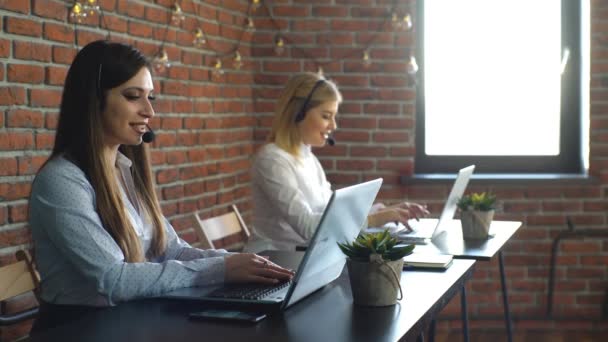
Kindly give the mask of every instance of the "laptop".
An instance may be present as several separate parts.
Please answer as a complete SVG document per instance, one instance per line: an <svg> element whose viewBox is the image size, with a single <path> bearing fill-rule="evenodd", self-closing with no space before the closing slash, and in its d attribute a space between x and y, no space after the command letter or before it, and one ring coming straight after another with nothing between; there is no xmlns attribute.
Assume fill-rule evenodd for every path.
<svg viewBox="0 0 608 342"><path fill-rule="evenodd" d="M406 243L421 244L427 244L445 231L445 227L454 217L457 207L457 203L464 193L476 165L470 165L470 166L460 169L447 199L445 203L439 219L426 218L422 218L418 221L414 219L409 220L408 223L413 230L409 232L402 223L399 223L395 235L399 240Z"/></svg>
<svg viewBox="0 0 608 342"><path fill-rule="evenodd" d="M346 262L346 257L337 246L337 242L352 241L358 236L382 183L382 178L354 185L334 191L326 207L315 232L292 280L283 284L275 285L251 284L227 284L211 286L183 288L160 294L161 298L183 299L210 302L217 304L234 304L247 308L252 308L269 312L288 308L305 297L328 284L340 276ZM281 253L271 254L271 260L280 265L289 265L289 261L280 260ZM250 293L251 288L255 288L256 295L239 295L246 292ZM294 251L290 254L299 253Z"/></svg>

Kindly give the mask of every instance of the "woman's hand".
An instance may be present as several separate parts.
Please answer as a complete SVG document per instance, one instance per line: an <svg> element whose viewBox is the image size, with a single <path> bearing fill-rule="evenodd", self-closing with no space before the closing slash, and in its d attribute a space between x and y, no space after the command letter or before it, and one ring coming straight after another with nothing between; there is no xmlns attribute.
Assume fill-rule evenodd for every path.
<svg viewBox="0 0 608 342"><path fill-rule="evenodd" d="M418 219L429 214L429 212L425 206L415 203L404 202L386 207L379 206L382 207L368 216L368 227L380 227L389 222L402 222L408 230L412 230L408 223L408 219Z"/></svg>
<svg viewBox="0 0 608 342"><path fill-rule="evenodd" d="M240 282L253 282L271 284L277 283L281 280L289 280L293 277L294 272L279 266L269 261L267 257L263 257L255 254L245 253L237 253L225 257L225 282L229 283Z"/></svg>

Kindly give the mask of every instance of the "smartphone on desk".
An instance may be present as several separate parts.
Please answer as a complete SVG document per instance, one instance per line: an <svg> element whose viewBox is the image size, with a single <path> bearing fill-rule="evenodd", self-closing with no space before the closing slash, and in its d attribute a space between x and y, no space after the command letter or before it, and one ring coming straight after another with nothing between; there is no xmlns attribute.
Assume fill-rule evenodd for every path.
<svg viewBox="0 0 608 342"><path fill-rule="evenodd" d="M216 320L232 321L237 322L246 322L255 323L260 321L267 317L267 315L262 313L258 313L248 312L236 310L226 310L209 309L201 311L189 313L189 317L193 319Z"/></svg>

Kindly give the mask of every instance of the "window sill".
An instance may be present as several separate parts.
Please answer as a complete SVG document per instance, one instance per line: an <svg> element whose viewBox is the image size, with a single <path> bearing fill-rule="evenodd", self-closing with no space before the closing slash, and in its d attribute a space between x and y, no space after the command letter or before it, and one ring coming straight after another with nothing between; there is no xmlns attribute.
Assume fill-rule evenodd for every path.
<svg viewBox="0 0 608 342"><path fill-rule="evenodd" d="M600 183L598 179L587 174L473 174L471 180L478 184L513 184L524 185L528 184L539 185L591 185ZM451 183L456 179L456 174L415 174L410 176L400 176L400 183L404 185L417 184L432 184Z"/></svg>

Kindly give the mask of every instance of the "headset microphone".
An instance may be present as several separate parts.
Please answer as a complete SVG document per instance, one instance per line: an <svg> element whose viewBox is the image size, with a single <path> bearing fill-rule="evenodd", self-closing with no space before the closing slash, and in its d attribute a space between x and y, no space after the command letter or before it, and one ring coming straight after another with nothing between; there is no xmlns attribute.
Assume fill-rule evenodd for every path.
<svg viewBox="0 0 608 342"><path fill-rule="evenodd" d="M331 134L329 134L327 138L326 139L326 140L328 144L328 145L333 146L334 146L336 142L335 140Z"/></svg>
<svg viewBox="0 0 608 342"><path fill-rule="evenodd" d="M143 134L142 137L142 141L145 143L150 143L154 141L155 139L155 135L154 131L150 128L150 126L146 124L148 131Z"/></svg>

